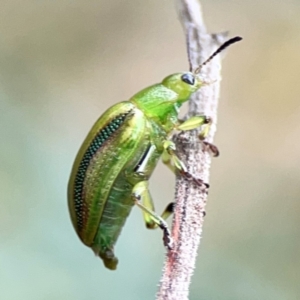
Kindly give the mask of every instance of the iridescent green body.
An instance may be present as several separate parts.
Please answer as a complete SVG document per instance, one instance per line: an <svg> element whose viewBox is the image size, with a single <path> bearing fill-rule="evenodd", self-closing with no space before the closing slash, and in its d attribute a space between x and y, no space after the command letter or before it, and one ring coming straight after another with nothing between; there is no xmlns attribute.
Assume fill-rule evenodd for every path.
<svg viewBox="0 0 300 300"><path fill-rule="evenodd" d="M133 188L138 182L148 180L157 164L159 158L163 152L163 144L178 123L178 111L182 103L188 100L192 92L200 86L200 82L192 86L182 81L182 72L168 77L160 84L156 84L141 91L129 100L117 104L108 109L97 121L86 138L76 158L72 171L68 189L68 197L70 213L74 227L83 243L92 248L94 252L104 259L108 255L113 255L112 250L128 215L134 203L131 196ZM148 153L147 161L142 172L137 172L139 164L143 164L143 157Z"/></svg>
<svg viewBox="0 0 300 300"><path fill-rule="evenodd" d="M178 119L178 113L181 105L189 99L192 93L199 89L204 83L199 76L200 66L193 72L176 73L165 78L161 83L153 85L141 91L128 100L117 104L108 109L97 121L89 132L78 153L71 174L68 187L68 204L73 225L81 241L102 258L106 267L112 270L116 269L118 261L113 252L114 246L134 203L143 210L145 222L148 228L160 227L163 231L165 245L170 249L172 245L170 233L164 220L169 216L172 211L173 205L168 205L161 217L154 212L154 205L148 187L148 181L161 156L164 163L173 171L179 173L189 179L194 179L184 165L176 155L175 146L169 139L171 133L175 130L191 130L203 125L207 125L199 136L202 141L207 135L211 120L205 116L195 116L183 122ZM236 37L223 44L203 65L228 45L241 39ZM212 151L217 154L216 147L211 147ZM195 182L203 184L198 178ZM204 141L206 146L213 146Z"/></svg>

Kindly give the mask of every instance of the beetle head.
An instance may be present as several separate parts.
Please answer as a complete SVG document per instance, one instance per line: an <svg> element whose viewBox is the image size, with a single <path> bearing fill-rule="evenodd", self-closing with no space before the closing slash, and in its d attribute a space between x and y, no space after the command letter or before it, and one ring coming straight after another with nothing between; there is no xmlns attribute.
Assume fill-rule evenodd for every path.
<svg viewBox="0 0 300 300"><path fill-rule="evenodd" d="M188 45L188 56L190 68L190 72L178 73L174 74L167 77L161 83L166 87L175 92L179 96L176 100L178 103L186 101L190 96L193 93L202 86L210 83L204 81L201 77L200 74L202 67L208 63L218 54L230 45L241 40L241 37L235 37L230 39L224 43L207 59L201 64L197 68L193 69L190 57L189 42Z"/></svg>
<svg viewBox="0 0 300 300"><path fill-rule="evenodd" d="M193 93L206 83L202 80L201 80L200 76L195 74L191 72L185 72L183 73L177 73L170 75L163 80L162 83L164 86L175 92L178 96L177 100L184 100L189 98L192 93Z"/></svg>

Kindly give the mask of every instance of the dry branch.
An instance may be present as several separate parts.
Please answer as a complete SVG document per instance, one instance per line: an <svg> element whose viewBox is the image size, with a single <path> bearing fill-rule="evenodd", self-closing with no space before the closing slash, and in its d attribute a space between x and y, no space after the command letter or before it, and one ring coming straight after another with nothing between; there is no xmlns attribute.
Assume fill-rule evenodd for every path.
<svg viewBox="0 0 300 300"><path fill-rule="evenodd" d="M202 232L203 220L205 213L205 207L207 199L207 189L197 186L190 181L178 176L176 179L176 184L175 201L176 205L172 227L172 234L175 244L175 248L167 253L166 259L160 284L156 299L163 300L184 300L188 299L190 281L195 267L196 258ZM200 4L198 0L177 0L178 12L185 33L189 40L190 54L191 63L196 67L207 58L219 46L226 40L226 34L208 34L204 23ZM206 81L214 83L204 87L194 94L189 103L189 109L188 116L204 114L213 118L213 124L207 141L212 142L216 131L217 109L219 96L220 84L221 59L219 54L206 66L205 66L201 72ZM209 171L211 163L211 158L207 151L203 151L197 136L197 130L177 134L174 138L177 146L177 151L180 158L185 161L189 172L209 183Z"/></svg>

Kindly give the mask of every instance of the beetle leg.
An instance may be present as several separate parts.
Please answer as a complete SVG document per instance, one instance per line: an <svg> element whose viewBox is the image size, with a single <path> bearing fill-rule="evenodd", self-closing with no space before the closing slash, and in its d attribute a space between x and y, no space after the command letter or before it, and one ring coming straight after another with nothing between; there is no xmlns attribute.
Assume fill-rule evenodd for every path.
<svg viewBox="0 0 300 300"><path fill-rule="evenodd" d="M203 125L211 125L212 121L211 118L204 115L201 115L197 116L193 116L179 124L176 128L176 129L181 131L181 130L185 131L195 129ZM207 136L208 131L208 129L206 134Z"/></svg>
<svg viewBox="0 0 300 300"><path fill-rule="evenodd" d="M148 188L148 182L146 181L141 181L134 186L132 193L132 197L135 202L136 205L141 208L144 213L145 221L146 219L146 225L148 221L151 225L153 229L156 226L160 227L163 231L163 238L164 244L169 250L173 248L173 241L167 224L163 218L155 213L152 209L153 207L153 203ZM155 225L152 225L154 223Z"/></svg>
<svg viewBox="0 0 300 300"><path fill-rule="evenodd" d="M163 150L161 158L163 163L174 173L176 173L176 169L174 165L174 164L171 163L172 154L171 156L170 151L171 147L175 152L176 148L175 144L171 141L168 140L163 143Z"/></svg>
<svg viewBox="0 0 300 300"><path fill-rule="evenodd" d="M176 147L175 143L169 140L168 140L164 142L163 147L164 148L162 156L162 161L174 172L176 172L176 170L184 172L188 171L184 163L180 160L176 154Z"/></svg>
<svg viewBox="0 0 300 300"><path fill-rule="evenodd" d="M204 141L206 137L207 137L212 123L212 119L211 118L204 115L198 115L200 116L195 116L188 119L176 127L177 130L186 131L195 129L199 127L199 126L203 126L203 128L201 131L198 136L200 140L203 144L204 145L204 149L209 151L213 156L218 156L219 152L218 148L214 145L208 142Z"/></svg>
<svg viewBox="0 0 300 300"><path fill-rule="evenodd" d="M162 160L164 164L165 164L176 174L177 172L184 177L189 180L194 182L195 183L200 186L205 186L206 189L210 186L206 183L202 181L204 180L197 178L187 171L187 169L184 163L180 160L176 154L176 148L175 144L171 141L168 140L164 142L164 148L162 156Z"/></svg>
<svg viewBox="0 0 300 300"><path fill-rule="evenodd" d="M174 202L170 202L166 207L161 215L161 219L162 217L165 221L174 211L175 202L174 204Z"/></svg>
<svg viewBox="0 0 300 300"><path fill-rule="evenodd" d="M146 191L142 198L142 204L150 210L154 212L155 212L154 204L150 193L148 189L147 188L147 193ZM154 229L158 227L158 223L154 221L152 216L145 211L143 211L143 217L145 221L146 227L149 229ZM174 209L174 202L170 202L166 207L160 217L164 220L165 220L173 213Z"/></svg>

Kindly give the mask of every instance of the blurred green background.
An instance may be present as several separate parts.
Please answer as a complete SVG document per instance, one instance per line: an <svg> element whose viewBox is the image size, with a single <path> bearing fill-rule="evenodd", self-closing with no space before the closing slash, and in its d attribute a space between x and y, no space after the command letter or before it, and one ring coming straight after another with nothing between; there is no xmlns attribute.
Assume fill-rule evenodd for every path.
<svg viewBox="0 0 300 300"><path fill-rule="evenodd" d="M2 0L0 14L0 135L1 139L0 156L1 207L0 212L0 300L86 300L153 299L161 273L164 254L160 231L147 231L142 221L141 212L135 207L115 248L120 261L118 269L115 273L105 269L101 261L87 248L80 243L71 225L67 208L66 187L72 163L80 145L93 123L104 110L116 102L127 99L141 88L159 81L168 74L187 69L187 63L184 36L176 15L173 0L133 0L129 1L111 0L54 0L48 1ZM221 157L213 160L210 192L202 242L191 289L191 299L220 300L259 299L300 299L300 221L299 217L300 133L299 73L300 65L300 2L296 0L274 0L214 1L202 0L207 27L213 32L228 30L234 35L242 35L245 41L231 48L224 61L217 136L215 142L221 150ZM151 189L159 212L173 198L174 176L160 164L151 181Z"/></svg>

